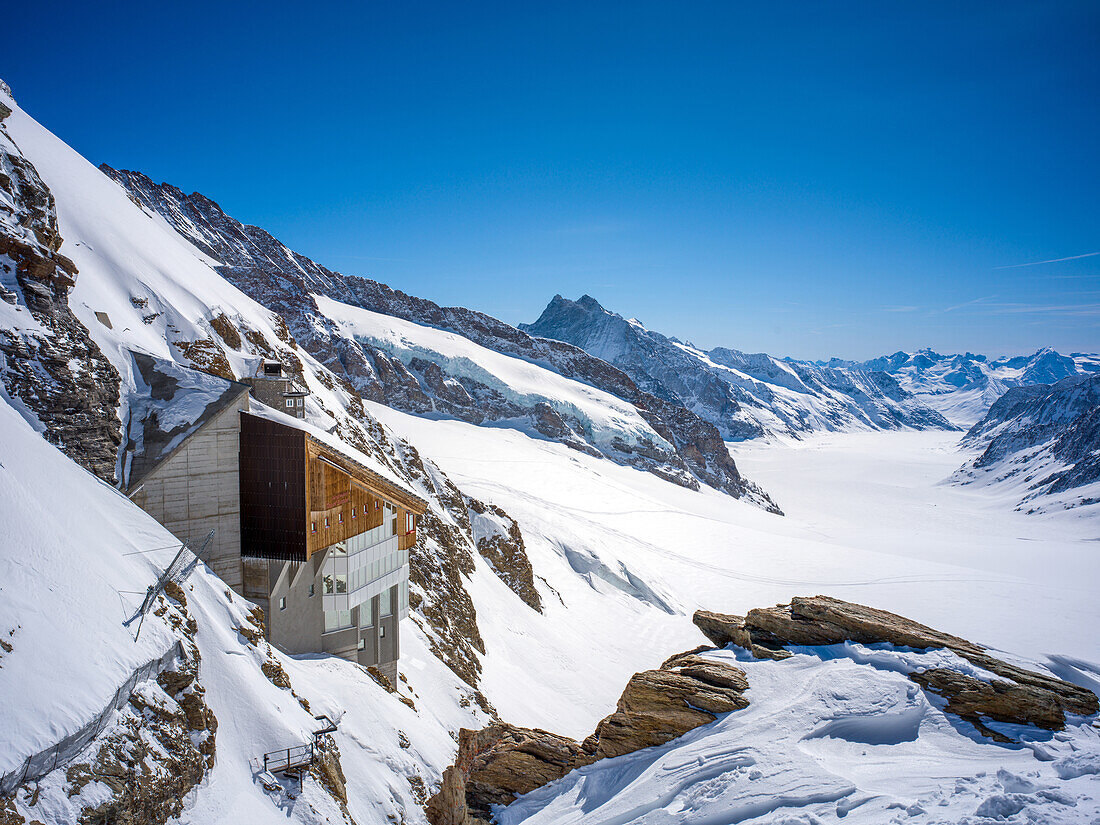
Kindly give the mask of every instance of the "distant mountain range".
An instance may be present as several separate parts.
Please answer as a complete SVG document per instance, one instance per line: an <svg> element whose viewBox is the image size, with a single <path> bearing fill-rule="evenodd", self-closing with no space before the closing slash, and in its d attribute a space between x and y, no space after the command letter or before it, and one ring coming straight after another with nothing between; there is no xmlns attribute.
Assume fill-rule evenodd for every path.
<svg viewBox="0 0 1100 825"><path fill-rule="evenodd" d="M1012 387L1055 383L1068 377L1100 373L1100 355L1077 353L1063 355L1050 348L1043 348L1032 354L993 359L972 353L944 355L927 348L913 353L900 352L863 362L853 362L836 359L827 362L828 366L842 369L855 368L883 371L895 377L902 387L942 413L955 423L969 425L981 418L994 402Z"/></svg>
<svg viewBox="0 0 1100 825"><path fill-rule="evenodd" d="M885 429L957 429L945 417L906 391L893 376L882 370L850 365L839 367L777 358L763 353L749 354L723 347L705 351L649 329L640 322L611 312L587 294L575 302L557 295L535 323L519 327L533 335L569 342L622 369L648 392L684 406L716 426L729 442L773 435L796 437L815 431L880 430Z"/></svg>
<svg viewBox="0 0 1100 825"><path fill-rule="evenodd" d="M861 362L836 359L812 362L718 347L707 351L647 328L638 319L628 319L604 307L588 294L574 301L557 294L534 323L518 326L532 335L571 343L626 372L644 391L686 407L715 426L729 442L774 435L793 437L816 431L912 429L961 429L974 423L1009 387L1055 382L1064 378L1100 371L1100 356L1081 354L1066 356L1046 348L1032 355L993 359L980 355L941 355L927 348L914 353L901 352Z"/></svg>
<svg viewBox="0 0 1100 825"><path fill-rule="evenodd" d="M1051 384L1038 384L1013 387L992 405L987 414L965 434L963 445L983 451L955 474L954 481L965 484L977 483L1010 491L1018 498L1018 509L1030 511L1070 508L1100 502L1100 376L1095 375L1073 375Z"/></svg>

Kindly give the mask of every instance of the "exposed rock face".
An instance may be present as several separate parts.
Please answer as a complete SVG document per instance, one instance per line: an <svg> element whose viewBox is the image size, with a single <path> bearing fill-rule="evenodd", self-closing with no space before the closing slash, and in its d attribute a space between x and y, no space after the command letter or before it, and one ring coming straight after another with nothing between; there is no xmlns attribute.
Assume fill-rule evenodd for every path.
<svg viewBox="0 0 1100 825"><path fill-rule="evenodd" d="M296 341L363 397L414 413L444 412L475 424L504 419L528 419L536 430L569 446L647 470L676 483L695 489L700 481L778 512L778 508L759 488L741 477L717 429L684 407L641 390L624 372L570 344L535 338L489 316L463 308L444 308L363 278L340 275L289 249L262 229L242 224L225 214L216 203L198 193L188 195L166 183L158 185L140 173L100 167L149 210L159 213L181 234L221 264L218 271L244 292L284 318ZM319 310L310 293L323 294L341 302L460 334L487 348L529 360L596 387L633 404L658 435L674 446L672 452L655 444L601 448L589 440L581 423L537 407L521 408L491 388L466 376L452 376L437 364L413 357L408 364L373 345L344 337Z"/></svg>
<svg viewBox="0 0 1100 825"><path fill-rule="evenodd" d="M1065 712L1090 716L1100 711L1097 696L1085 688L1012 665L992 656L978 644L933 629L893 613L824 596L793 598L791 604L750 610L744 618L698 610L693 621L717 645L733 644L744 647L760 658L783 658L791 654L781 648L786 645L819 646L849 641L865 644L883 643L920 649L945 649L1006 680L986 683L965 674L939 669L914 674L910 677L923 687L948 699L947 710L975 723L987 735L993 733L980 722L981 717L1059 730L1065 727Z"/></svg>
<svg viewBox="0 0 1100 825"><path fill-rule="evenodd" d="M595 732L582 745L592 760L617 756L670 741L695 728L713 721L717 715L745 708L750 703L742 694L749 688L744 672L734 667L692 655L671 660L661 669L642 672L632 676L618 702L616 711L598 724Z"/></svg>
<svg viewBox="0 0 1100 825"><path fill-rule="evenodd" d="M705 352L646 328L640 322L609 311L588 294L573 302L559 295L554 297L534 324L520 324L520 329L533 335L571 343L625 371L645 392L688 409L716 427L726 440L743 440L775 432L793 436L809 431L857 428L890 429L901 427L955 429L947 420L904 390L889 374L853 366L837 368L720 348Z"/></svg>
<svg viewBox="0 0 1100 825"><path fill-rule="evenodd" d="M731 665L698 657L694 652L673 657L659 669L634 674L620 698L615 712L600 722L596 731L582 743L546 731L496 723L479 731L461 730L456 763L445 771L439 791L429 800L426 810L431 825L478 825L489 821L492 805L507 805L516 798L597 760L663 744L715 719L720 714L744 708L749 704L742 694L748 687L744 672Z"/></svg>
<svg viewBox="0 0 1100 825"><path fill-rule="evenodd" d="M470 517L471 531L480 555L488 562L498 577L532 609L542 612L542 601L534 583L534 575L518 523L499 507L466 496Z"/></svg>
<svg viewBox="0 0 1100 825"><path fill-rule="evenodd" d="M12 111L5 105L0 111L0 299L7 305L0 313L0 376L9 395L21 401L44 428L45 437L98 477L114 483L121 426L116 414L120 396L120 377L68 307L68 295L78 274L74 263L59 251L63 241L59 233L53 195L1 124Z"/></svg>
<svg viewBox="0 0 1100 825"><path fill-rule="evenodd" d="M1018 509L1041 507L1035 500L1067 493L1100 479L1100 375L1063 378L1055 384L1038 384L1010 389L991 406L986 416L969 430L963 440L964 445L985 449L981 454L955 474L955 480L962 483L985 481L999 483L1024 479L1029 491L1022 499ZM1063 497L1065 507L1097 504L1096 498Z"/></svg>

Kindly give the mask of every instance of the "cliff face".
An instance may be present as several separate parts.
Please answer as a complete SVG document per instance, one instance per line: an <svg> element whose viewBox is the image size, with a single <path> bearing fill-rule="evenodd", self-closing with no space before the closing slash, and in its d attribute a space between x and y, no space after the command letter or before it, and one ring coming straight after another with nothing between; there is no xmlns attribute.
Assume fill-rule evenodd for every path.
<svg viewBox="0 0 1100 825"><path fill-rule="evenodd" d="M114 481L121 425L115 413L119 403L119 376L69 308L68 295L79 273L73 262L59 251L62 245L53 195L2 124L12 111L4 102L5 93L0 93L0 301L0 372L6 392L34 417L49 441L62 448L81 465L109 483Z"/></svg>
<svg viewBox="0 0 1100 825"><path fill-rule="evenodd" d="M692 489L701 482L774 511L779 510L763 491L740 475L716 428L681 405L643 391L626 373L572 345L535 338L492 317L461 307L442 307L371 280L338 274L289 249L263 229L239 223L207 197L154 182L140 173L100 167L146 209L161 215L182 235L215 261L224 277L255 300L282 316L297 342L362 396L414 414L443 413L473 423L521 420L544 437L645 470ZM569 378L591 385L633 405L657 435L673 449L655 443L603 445L595 443L582 420L536 404L519 403L473 377L452 372L444 365L421 358L403 359L396 352L344 335L320 310L311 293L321 294L339 302L460 335L487 349L533 362Z"/></svg>

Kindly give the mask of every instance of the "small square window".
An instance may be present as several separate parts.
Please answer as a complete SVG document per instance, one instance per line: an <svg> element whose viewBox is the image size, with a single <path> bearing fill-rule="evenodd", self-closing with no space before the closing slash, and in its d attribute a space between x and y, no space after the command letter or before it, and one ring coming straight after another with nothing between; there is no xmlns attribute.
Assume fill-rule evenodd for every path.
<svg viewBox="0 0 1100 825"><path fill-rule="evenodd" d="M302 398L298 398L297 401L297 406L299 407L303 407L304 405L304 399Z"/></svg>
<svg viewBox="0 0 1100 825"><path fill-rule="evenodd" d="M380 626L379 629L379 637L381 638L385 637L385 626Z"/></svg>
<svg viewBox="0 0 1100 825"><path fill-rule="evenodd" d="M365 640L361 638L360 638L358 642L358 650L364 650L365 648Z"/></svg>
<svg viewBox="0 0 1100 825"><path fill-rule="evenodd" d="M281 597L279 601L279 606L280 610L285 610L286 608L286 599L285 597Z"/></svg>
<svg viewBox="0 0 1100 825"><path fill-rule="evenodd" d="M313 597L315 594L315 584L310 584L308 594L309 597Z"/></svg>

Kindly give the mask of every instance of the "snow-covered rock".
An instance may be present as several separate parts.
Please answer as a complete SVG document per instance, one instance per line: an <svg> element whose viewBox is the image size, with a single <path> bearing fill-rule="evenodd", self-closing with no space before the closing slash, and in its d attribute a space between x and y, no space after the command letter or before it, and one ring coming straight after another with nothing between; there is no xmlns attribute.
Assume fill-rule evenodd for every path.
<svg viewBox="0 0 1100 825"><path fill-rule="evenodd" d="M808 432L874 429L953 429L942 416L905 392L887 373L857 368L839 369L723 348L704 351L646 328L638 321L610 312L588 294L573 302L558 295L553 298L537 321L519 328L534 335L571 343L627 372L644 390L689 409L717 427L728 441L738 441L770 434L798 437Z"/></svg>
<svg viewBox="0 0 1100 825"><path fill-rule="evenodd" d="M952 477L958 483L1009 488L1019 497L1018 509L1038 512L1100 504L1100 376L1080 375L1063 379L1053 384L1032 384L1012 388L993 404L984 418L973 426L964 437L963 445L983 451Z"/></svg>
<svg viewBox="0 0 1100 825"><path fill-rule="evenodd" d="M1100 357L1081 353L1065 356L1049 348L1043 348L1030 355L1008 356L995 359L972 353L944 355L927 348L910 354L900 351L892 355L861 362L831 360L827 365L846 369L853 367L882 371L894 377L902 387L958 425L968 427L978 421L996 400L1011 387L1053 383L1071 376L1091 373L1100 369Z"/></svg>
<svg viewBox="0 0 1100 825"><path fill-rule="evenodd" d="M364 278L340 275L293 251L260 228L241 224L200 193L186 194L169 184L156 184L140 173L102 167L132 198L212 260L227 280L283 318L298 343L364 398L420 415L449 415L472 423L512 426L649 471L683 486L695 488L700 482L777 510L766 494L739 474L716 429L680 404L644 392L622 371L569 345L536 339L494 318L462 307L443 307ZM481 353L481 359L453 358L437 347L406 346L415 339ZM598 395L608 410L600 413L590 404L573 404L579 397ZM549 396L530 391L533 382L556 388ZM505 373L484 367L490 360ZM389 323L377 315L401 319ZM513 388L507 381L514 379L522 384Z"/></svg>

